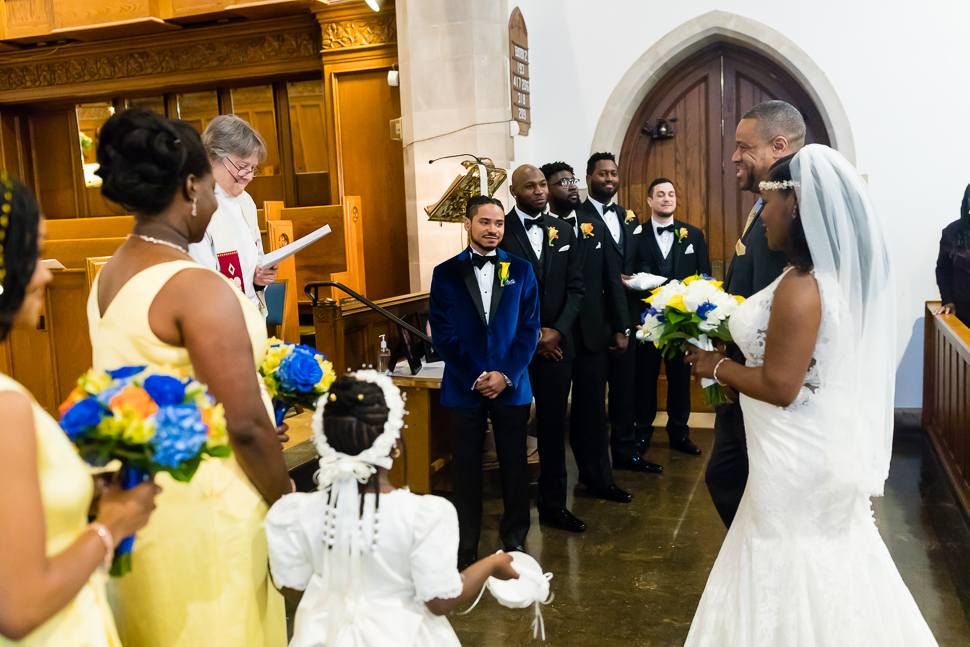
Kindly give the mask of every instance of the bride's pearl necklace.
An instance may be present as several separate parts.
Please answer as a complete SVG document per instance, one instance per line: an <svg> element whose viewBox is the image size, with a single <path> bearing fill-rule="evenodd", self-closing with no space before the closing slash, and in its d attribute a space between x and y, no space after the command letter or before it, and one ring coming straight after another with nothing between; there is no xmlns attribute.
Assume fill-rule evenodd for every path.
<svg viewBox="0 0 970 647"><path fill-rule="evenodd" d="M133 236L139 238L148 243L167 246L187 254L187 250L181 246L168 241L144 235L132 234L128 234L125 239L129 239Z"/></svg>

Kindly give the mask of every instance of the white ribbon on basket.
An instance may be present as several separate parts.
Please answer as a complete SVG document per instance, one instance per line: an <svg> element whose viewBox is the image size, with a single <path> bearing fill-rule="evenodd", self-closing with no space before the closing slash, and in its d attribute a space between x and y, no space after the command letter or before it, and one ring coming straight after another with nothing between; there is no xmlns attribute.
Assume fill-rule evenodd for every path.
<svg viewBox="0 0 970 647"><path fill-rule="evenodd" d="M504 581L489 577L486 581L473 604L466 610L455 615L463 616L471 612L477 606L487 588L500 604L509 608L525 608L534 604L535 608L535 615L531 624L534 639L540 636L544 642L546 638L543 618L540 605L550 605L556 596L549 589L549 581L554 577L551 572L542 573L531 568L517 568L515 563L516 555L524 555L529 558L528 562L538 565L533 558L523 553L511 553L513 557L512 567L519 573L519 580L531 582L535 587L535 593L541 594L544 590L549 593L543 599L532 594L520 599L511 599L502 596L501 589L507 586L515 586L515 580ZM526 561L523 557L519 560Z"/></svg>

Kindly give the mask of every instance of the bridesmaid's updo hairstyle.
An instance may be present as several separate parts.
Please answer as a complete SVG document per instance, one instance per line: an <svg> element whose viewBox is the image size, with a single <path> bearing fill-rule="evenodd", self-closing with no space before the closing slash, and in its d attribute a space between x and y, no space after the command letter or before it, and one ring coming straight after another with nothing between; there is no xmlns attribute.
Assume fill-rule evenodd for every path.
<svg viewBox="0 0 970 647"><path fill-rule="evenodd" d="M1 262L0 267L0 285L2 289L0 296L0 341L5 340L23 303L27 289L33 277L39 256L38 243L40 213L38 204L27 188L18 180L9 176L4 169L0 174L0 246Z"/></svg>
<svg viewBox="0 0 970 647"><path fill-rule="evenodd" d="M354 456L369 448L383 432L389 409L386 404L383 391L377 384L357 379L351 376L342 376L334 381L328 392L324 409L324 432L331 447L335 450L350 456Z"/></svg>
<svg viewBox="0 0 970 647"><path fill-rule="evenodd" d="M203 177L211 173L211 167L199 134L191 125L183 121L169 119L145 108L121 111L109 118L101 130L97 151L98 174L102 179L102 195L132 212L149 216L156 215L169 206L189 175Z"/></svg>
<svg viewBox="0 0 970 647"><path fill-rule="evenodd" d="M789 262L800 271L809 272L815 268L805 234L800 213L796 211L796 215L793 219L791 234L791 248L787 254ZM769 170L769 180L774 182L791 181L792 177L790 167L794 154L782 158L775 162ZM788 197L794 189L781 189L776 192Z"/></svg>

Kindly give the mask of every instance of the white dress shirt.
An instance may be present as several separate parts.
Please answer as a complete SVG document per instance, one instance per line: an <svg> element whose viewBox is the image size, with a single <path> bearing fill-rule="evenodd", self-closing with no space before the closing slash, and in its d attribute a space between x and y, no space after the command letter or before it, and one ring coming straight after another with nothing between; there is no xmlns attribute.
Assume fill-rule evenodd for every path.
<svg viewBox="0 0 970 647"><path fill-rule="evenodd" d="M496 263L488 263L481 267L473 266L479 286L486 323L487 325L490 320L490 311L491 297L493 289L494 274L496 269ZM497 252L494 250L485 255L489 257L496 256ZM481 254L472 248L472 254L481 256Z"/></svg>
<svg viewBox="0 0 970 647"><path fill-rule="evenodd" d="M672 217L668 223L664 224L659 222L654 219L651 219L653 230L659 247L665 259L668 255L673 246L675 235L672 231L659 232L659 228L674 224Z"/></svg>
<svg viewBox="0 0 970 647"><path fill-rule="evenodd" d="M545 233L545 227L532 227L525 230L537 259L541 260L543 238ZM515 206L514 209L524 227L526 219L533 219ZM545 215L540 213L537 217Z"/></svg>
<svg viewBox="0 0 970 647"><path fill-rule="evenodd" d="M590 201L603 219L609 230L615 242L619 245L621 234L621 224L618 216L614 210L605 210L603 207L613 205L612 198L609 204L605 205L590 197Z"/></svg>

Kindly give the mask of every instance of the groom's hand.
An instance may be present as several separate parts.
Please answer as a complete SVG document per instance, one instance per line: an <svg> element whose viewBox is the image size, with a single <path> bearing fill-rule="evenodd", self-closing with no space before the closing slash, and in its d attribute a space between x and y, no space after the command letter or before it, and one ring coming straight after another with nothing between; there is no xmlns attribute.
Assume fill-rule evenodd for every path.
<svg viewBox="0 0 970 647"><path fill-rule="evenodd" d="M475 389L479 391L485 398L494 399L507 387L504 376L499 371L490 371L479 378L476 384Z"/></svg>

